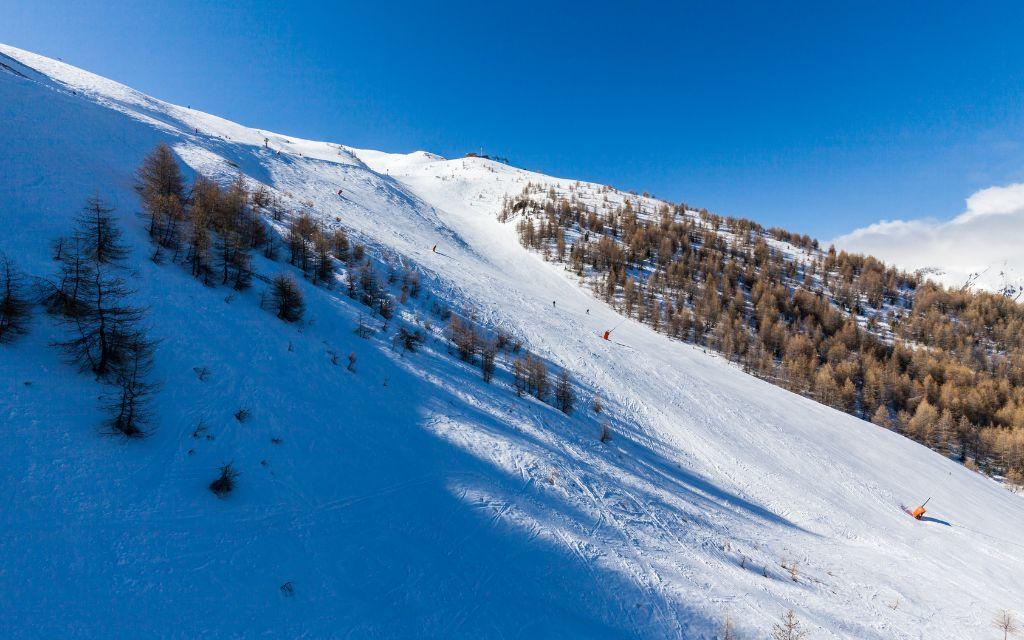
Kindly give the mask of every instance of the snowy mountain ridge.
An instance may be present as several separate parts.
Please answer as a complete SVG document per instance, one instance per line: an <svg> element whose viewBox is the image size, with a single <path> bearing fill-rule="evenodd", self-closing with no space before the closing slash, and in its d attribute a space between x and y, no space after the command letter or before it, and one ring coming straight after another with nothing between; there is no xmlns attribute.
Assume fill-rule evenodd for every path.
<svg viewBox="0 0 1024 640"><path fill-rule="evenodd" d="M131 248L131 282L158 339L158 429L142 443L124 442L98 435L97 385L49 348L63 329L40 311L26 337L0 350L0 462L8 472L0 483L0 632L6 637L203 636L716 638L728 616L739 638L762 638L791 608L813 638L991 638L990 619L1001 609L1020 608L1024 593L1024 502L992 482L895 434L749 377L727 362L620 317L565 270L520 247L513 224L497 221L503 202L531 183L567 190L574 184L480 158L446 160L430 153L392 154L291 138L169 104L54 60L0 44L0 217L5 223L0 249L34 278L51 274L50 240L66 232L85 199L97 190L116 206ZM300 326L285 325L259 306L263 283L245 293L203 286L173 264L154 264L133 188L135 168L159 142L167 142L189 171L228 181L239 172L273 189L291 211L307 210L327 228L344 228L379 261L418 271L429 294L404 306L389 327L366 341L351 333L364 309L335 289L302 283L309 311ZM433 305L472 312L480 324L507 332L554 367L571 370L580 400L572 416L515 393L504 359L492 385L450 354ZM241 470L237 492L220 501L204 489L218 466L230 460ZM390 342L399 321L429 333L422 352L403 353ZM914 522L898 506L930 497L933 522ZM285 262L258 258L257 273L296 272ZM331 353L356 356L355 373L333 363ZM620 345L600 340L600 331L619 324ZM603 423L611 425L611 442L597 439ZM208 425L210 438L195 436L199 422ZM243 407L253 416L244 423L233 416Z"/></svg>

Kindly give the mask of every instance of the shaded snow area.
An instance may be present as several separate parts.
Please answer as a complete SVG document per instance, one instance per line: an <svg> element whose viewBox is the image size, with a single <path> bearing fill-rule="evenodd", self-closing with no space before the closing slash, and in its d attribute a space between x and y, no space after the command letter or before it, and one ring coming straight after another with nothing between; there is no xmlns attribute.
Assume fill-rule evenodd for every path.
<svg viewBox="0 0 1024 640"><path fill-rule="evenodd" d="M722 360L626 320L607 343L598 334L623 320L568 272L519 246L513 223L497 222L502 200L532 182L564 188L570 183L478 158L449 160L423 152L395 155L291 138L167 104L59 62L0 45L0 249L31 277L53 274L49 242L67 232L86 198L97 191L115 206L131 250L128 279L157 339L155 430L147 440L125 441L101 434L100 384L67 364L50 344L67 330L38 310L27 336L0 349L0 634L5 638L214 637L405 638L715 638L728 615L741 638L763 638L790 608L813 638L994 638L990 622L999 609L1024 609L1024 504L1018 496L913 442L750 377ZM141 159L160 141L169 143L191 175L200 171L226 182L238 172L273 188L290 210L306 206L328 226L343 225L378 261L418 270L425 292L401 307L388 329L364 340L352 333L359 315L373 316L343 292L302 282L308 309L301 323L288 326L260 307L264 281L243 293L203 286L177 264L155 264L132 184ZM505 355L492 384L449 353L435 309L445 306L474 313L478 322L516 336L554 370L570 370L580 399L572 416L514 392ZM404 353L391 341L397 325L434 323L420 352ZM233 461L240 473L237 490L220 500L206 489L220 465ZM930 497L928 522L915 522L899 509ZM259 257L254 267L263 276L297 269ZM613 433L607 444L597 438L605 420ZM599 416L590 409L595 395L605 408ZM355 373L344 366L350 352L356 355Z"/></svg>

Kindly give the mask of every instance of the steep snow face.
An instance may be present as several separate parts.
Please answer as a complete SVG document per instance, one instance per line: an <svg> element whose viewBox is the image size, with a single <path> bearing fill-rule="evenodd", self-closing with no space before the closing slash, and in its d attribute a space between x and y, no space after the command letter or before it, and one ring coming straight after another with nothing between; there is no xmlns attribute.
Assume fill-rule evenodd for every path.
<svg viewBox="0 0 1024 640"><path fill-rule="evenodd" d="M158 339L158 430L143 443L123 443L98 435L97 384L63 363L49 344L64 331L49 318L37 316L26 339L0 349L0 494L0 631L6 637L108 637L112 635L374 637L713 637L721 620L731 615L741 637L763 637L784 611L792 608L816 638L988 638L992 615L1024 600L1024 505L1017 496L908 440L750 377L720 359L619 317L567 272L520 247L513 226L496 221L503 199L532 182L567 190L571 183L480 159L446 160L428 153L388 154L290 138L168 104L61 63L0 44L0 248L34 277L51 273L48 240L67 231L81 202L97 188L118 207L132 249L132 282ZM131 187L133 169L157 141L167 141L191 169L227 179L239 171L274 188L288 205L313 211L327 226L345 225L380 258L419 269L433 294L405 307L403 323L425 319L434 303L475 310L478 319L520 337L531 351L572 372L582 399L573 417L514 394L505 369L487 386L475 370L451 359L436 331L421 353L401 355L390 344L392 328L365 342L350 332L362 310L338 292L303 284L310 310L300 327L284 325L258 306L262 285L244 294L202 287L175 265L154 265ZM238 491L221 502L204 489L219 464L233 460L242 472ZM898 506L930 497L930 522L914 522ZM332 363L332 353L358 357L355 374ZM261 260L256 268L267 275L292 268ZM612 425L611 443L596 440L602 421ZM231 415L241 407L253 414L244 424ZM622 322L609 343L598 334ZM595 396L605 408L599 416L588 407ZM192 437L200 420L209 430ZM195 367L212 372L200 382Z"/></svg>

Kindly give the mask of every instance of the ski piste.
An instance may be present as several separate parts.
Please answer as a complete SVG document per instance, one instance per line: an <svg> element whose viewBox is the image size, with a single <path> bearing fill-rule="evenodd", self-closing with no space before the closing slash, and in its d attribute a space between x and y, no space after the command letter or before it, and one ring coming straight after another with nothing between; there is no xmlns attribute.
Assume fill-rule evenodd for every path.
<svg viewBox="0 0 1024 640"><path fill-rule="evenodd" d="M64 329L41 312L21 341L0 348L1 553L0 636L13 638L142 636L221 637L445 637L712 638L728 614L740 637L761 637L791 608L816 639L989 639L994 611L1024 602L1024 552L1014 538L1024 527L1024 501L997 483L891 432L746 375L736 364L631 321L621 332L624 346L595 349L599 334L624 320L560 265L546 262L520 245L513 222L498 222L503 200L532 183L566 198L585 189L620 204L630 194L476 158L445 159L430 153L391 154L269 132L170 104L49 58L0 45L0 97L0 249L31 277L53 276L51 240L69 232L84 200L98 190L116 209L131 251L128 275L161 343L156 356L158 430L138 447L99 436L98 384L65 364L50 344L65 337ZM340 225L379 262L392 257L422 274L424 294L397 313L387 332L363 339L352 333L366 309L337 288L314 286L286 261L253 256L258 274L292 273L304 293L308 313L301 326L287 326L261 307L262 282L246 293L201 285L173 263L155 264L133 186L139 162L159 142L168 142L191 178L199 171L227 184L240 172L273 190L290 212L309 209L324 226ZM434 305L474 312L479 321L513 336L553 368L571 370L579 400L571 416L529 397L517 398L506 368L488 386L475 368L449 356ZM951 528L909 522L891 506L933 494ZM435 329L415 355L391 349L394 329L428 319ZM205 489L217 467L233 460L241 475L232 498L218 501ZM358 356L354 373L333 363L332 353ZM192 437L200 420L210 426L212 440ZM797 582L779 570L798 562ZM242 425L233 415L243 407L253 416ZM607 423L613 447L597 439ZM280 235L288 221L268 221Z"/></svg>

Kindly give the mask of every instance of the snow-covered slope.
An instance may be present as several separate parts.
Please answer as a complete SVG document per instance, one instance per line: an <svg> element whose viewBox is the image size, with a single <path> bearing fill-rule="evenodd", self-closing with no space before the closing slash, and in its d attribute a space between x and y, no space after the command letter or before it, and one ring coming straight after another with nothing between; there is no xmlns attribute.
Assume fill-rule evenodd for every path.
<svg viewBox="0 0 1024 640"><path fill-rule="evenodd" d="M784 611L792 608L816 638L989 638L995 612L1024 606L1024 501L995 484L901 437L749 377L726 362L628 320L617 331L621 345L597 337L622 319L560 268L521 248L512 225L496 221L503 199L532 182L567 188L570 183L481 159L448 160L423 152L395 155L291 138L168 104L56 61L0 44L0 248L34 277L53 272L48 241L67 230L85 197L98 190L117 206L132 246L133 283L159 344L158 431L142 442L122 442L98 434L97 383L66 365L48 344L63 335L53 320L37 314L28 337L0 349L0 630L4 637L548 637L712 638L727 615L742 637L762 638ZM303 284L309 309L301 326L286 325L258 307L262 284L243 294L203 287L174 265L154 265L131 183L141 157L165 140L191 169L227 179L239 171L276 189L287 204L312 210L329 226L341 223L380 257L417 268L436 297L405 308L408 323L427 316L431 301L476 311L479 320L520 337L531 351L572 372L583 398L600 397L605 412L597 417L584 401L571 419L539 402L515 397L505 370L489 385L449 355L436 335L421 353L400 355L384 333L363 341L351 333L361 309L338 292ZM237 491L224 501L205 490L218 465L233 460L242 473ZM915 523L898 508L930 496L932 521ZM356 373L332 364L331 353L357 355ZM597 438L600 421L610 421L615 437L606 445ZM269 275L292 267L263 260L256 269ZM191 437L201 419L215 439ZM241 407L253 414L244 424L232 416ZM211 370L205 383L193 371L197 366Z"/></svg>

